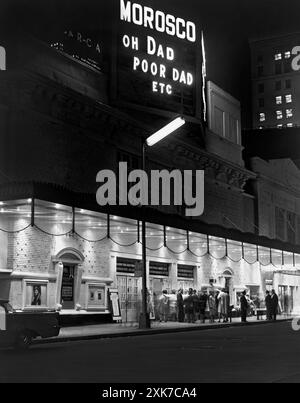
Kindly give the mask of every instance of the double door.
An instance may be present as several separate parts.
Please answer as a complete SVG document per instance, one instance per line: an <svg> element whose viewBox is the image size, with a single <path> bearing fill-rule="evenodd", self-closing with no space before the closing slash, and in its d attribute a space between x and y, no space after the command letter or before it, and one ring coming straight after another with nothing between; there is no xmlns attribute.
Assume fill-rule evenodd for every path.
<svg viewBox="0 0 300 403"><path fill-rule="evenodd" d="M123 322L138 322L139 318L139 314L141 309L141 278L137 277L122 275L117 275L117 285L118 287L120 304L122 319Z"/></svg>

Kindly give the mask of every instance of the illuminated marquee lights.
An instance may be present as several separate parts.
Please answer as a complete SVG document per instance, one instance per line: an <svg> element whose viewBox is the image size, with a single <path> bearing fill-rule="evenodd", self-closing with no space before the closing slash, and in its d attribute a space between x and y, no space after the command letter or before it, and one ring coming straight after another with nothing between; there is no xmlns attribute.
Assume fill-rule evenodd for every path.
<svg viewBox="0 0 300 403"><path fill-rule="evenodd" d="M196 27L194 23L190 21L185 21L185 20L163 12L158 10L153 10L152 8L143 6L137 3L133 3L128 0L125 5L124 0L120 0L120 10L121 20L151 29L163 33L173 36L176 36L178 39L187 40L191 42L196 42Z"/></svg>

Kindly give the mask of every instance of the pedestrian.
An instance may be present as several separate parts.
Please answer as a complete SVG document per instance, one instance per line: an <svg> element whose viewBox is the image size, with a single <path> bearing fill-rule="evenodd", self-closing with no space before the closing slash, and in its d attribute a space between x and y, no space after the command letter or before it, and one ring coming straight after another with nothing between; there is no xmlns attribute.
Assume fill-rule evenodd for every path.
<svg viewBox="0 0 300 403"><path fill-rule="evenodd" d="M219 320L220 323L220 311L219 296L220 292L218 289L215 294L215 299L216 313L217 317Z"/></svg>
<svg viewBox="0 0 300 403"><path fill-rule="evenodd" d="M208 299L208 303L210 318L210 323L214 323L217 312L216 307L216 300L213 291L210 291Z"/></svg>
<svg viewBox="0 0 300 403"><path fill-rule="evenodd" d="M169 313L171 321L176 321L177 313L177 301L176 290L172 290L171 294L167 297L169 297Z"/></svg>
<svg viewBox="0 0 300 403"><path fill-rule="evenodd" d="M194 321L196 322L199 318L200 313L199 300L199 295L197 294L197 290L194 289L193 292L193 301L194 317Z"/></svg>
<svg viewBox="0 0 300 403"><path fill-rule="evenodd" d="M184 289L180 288L177 293L177 318L178 322L184 322L184 311L183 294L183 290Z"/></svg>
<svg viewBox="0 0 300 403"><path fill-rule="evenodd" d="M205 323L205 314L207 302L208 297L206 291L204 290L200 295L199 299L199 303L200 319L203 322L201 323Z"/></svg>
<svg viewBox="0 0 300 403"><path fill-rule="evenodd" d="M225 321L228 322L228 318L230 317L230 323L232 320L231 310L230 301L230 297L228 289L225 289L225 303L226 309L225 316L226 314L225 319Z"/></svg>
<svg viewBox="0 0 300 403"><path fill-rule="evenodd" d="M153 295L152 290L148 290L147 288L147 311L149 315L149 318L153 320L154 318L155 320L154 304L153 299Z"/></svg>
<svg viewBox="0 0 300 403"><path fill-rule="evenodd" d="M272 301L271 296L269 291L267 289L266 294L265 300L266 312L266 318L267 320L271 320L272 319L271 310Z"/></svg>
<svg viewBox="0 0 300 403"><path fill-rule="evenodd" d="M229 295L227 294L225 289L222 289L219 294L218 296L219 306L218 304L219 321L220 323L221 318L223 318L223 322L228 322L228 314L229 302L228 304L229 299Z"/></svg>
<svg viewBox="0 0 300 403"><path fill-rule="evenodd" d="M243 291L241 296L240 299L241 318L242 323L243 322L247 322L247 318L248 306L249 305L246 296L246 291Z"/></svg>
<svg viewBox="0 0 300 403"><path fill-rule="evenodd" d="M276 294L274 289L272 289L271 294L271 318L272 320L276 320L276 317L278 309L278 298L277 294Z"/></svg>
<svg viewBox="0 0 300 403"><path fill-rule="evenodd" d="M191 288L190 287L187 298L184 301L184 306L186 317L187 322L190 323L194 323L194 304L193 289Z"/></svg>
<svg viewBox="0 0 300 403"><path fill-rule="evenodd" d="M159 300L159 312L160 322L163 322L161 321L167 322L169 314L169 299L168 295L167 290L163 290L162 293L162 294Z"/></svg>

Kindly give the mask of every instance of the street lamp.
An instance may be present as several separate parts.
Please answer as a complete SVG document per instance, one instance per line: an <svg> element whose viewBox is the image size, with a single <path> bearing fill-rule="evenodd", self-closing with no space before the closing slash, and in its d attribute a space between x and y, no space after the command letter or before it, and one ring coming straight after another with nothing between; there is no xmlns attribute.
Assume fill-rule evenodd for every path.
<svg viewBox="0 0 300 403"><path fill-rule="evenodd" d="M142 212L142 311L140 315L139 322L139 328L145 329L150 327L150 320L149 315L147 311L147 284L146 261L146 222L144 210ZM185 124L185 120L181 117L178 117L171 122L142 142L142 170L145 171L146 165L145 161L146 147L151 147L153 146L181 127Z"/></svg>

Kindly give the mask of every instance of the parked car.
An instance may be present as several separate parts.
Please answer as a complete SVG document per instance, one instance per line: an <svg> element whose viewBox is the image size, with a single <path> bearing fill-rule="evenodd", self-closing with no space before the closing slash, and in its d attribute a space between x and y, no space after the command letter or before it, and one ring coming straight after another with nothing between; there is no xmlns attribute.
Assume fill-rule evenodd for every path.
<svg viewBox="0 0 300 403"><path fill-rule="evenodd" d="M60 330L59 321L59 314L55 311L39 311L17 312L13 309L8 300L0 300L0 346L13 346L22 349L28 348L31 344L33 339L40 337L45 338L58 336Z"/></svg>

